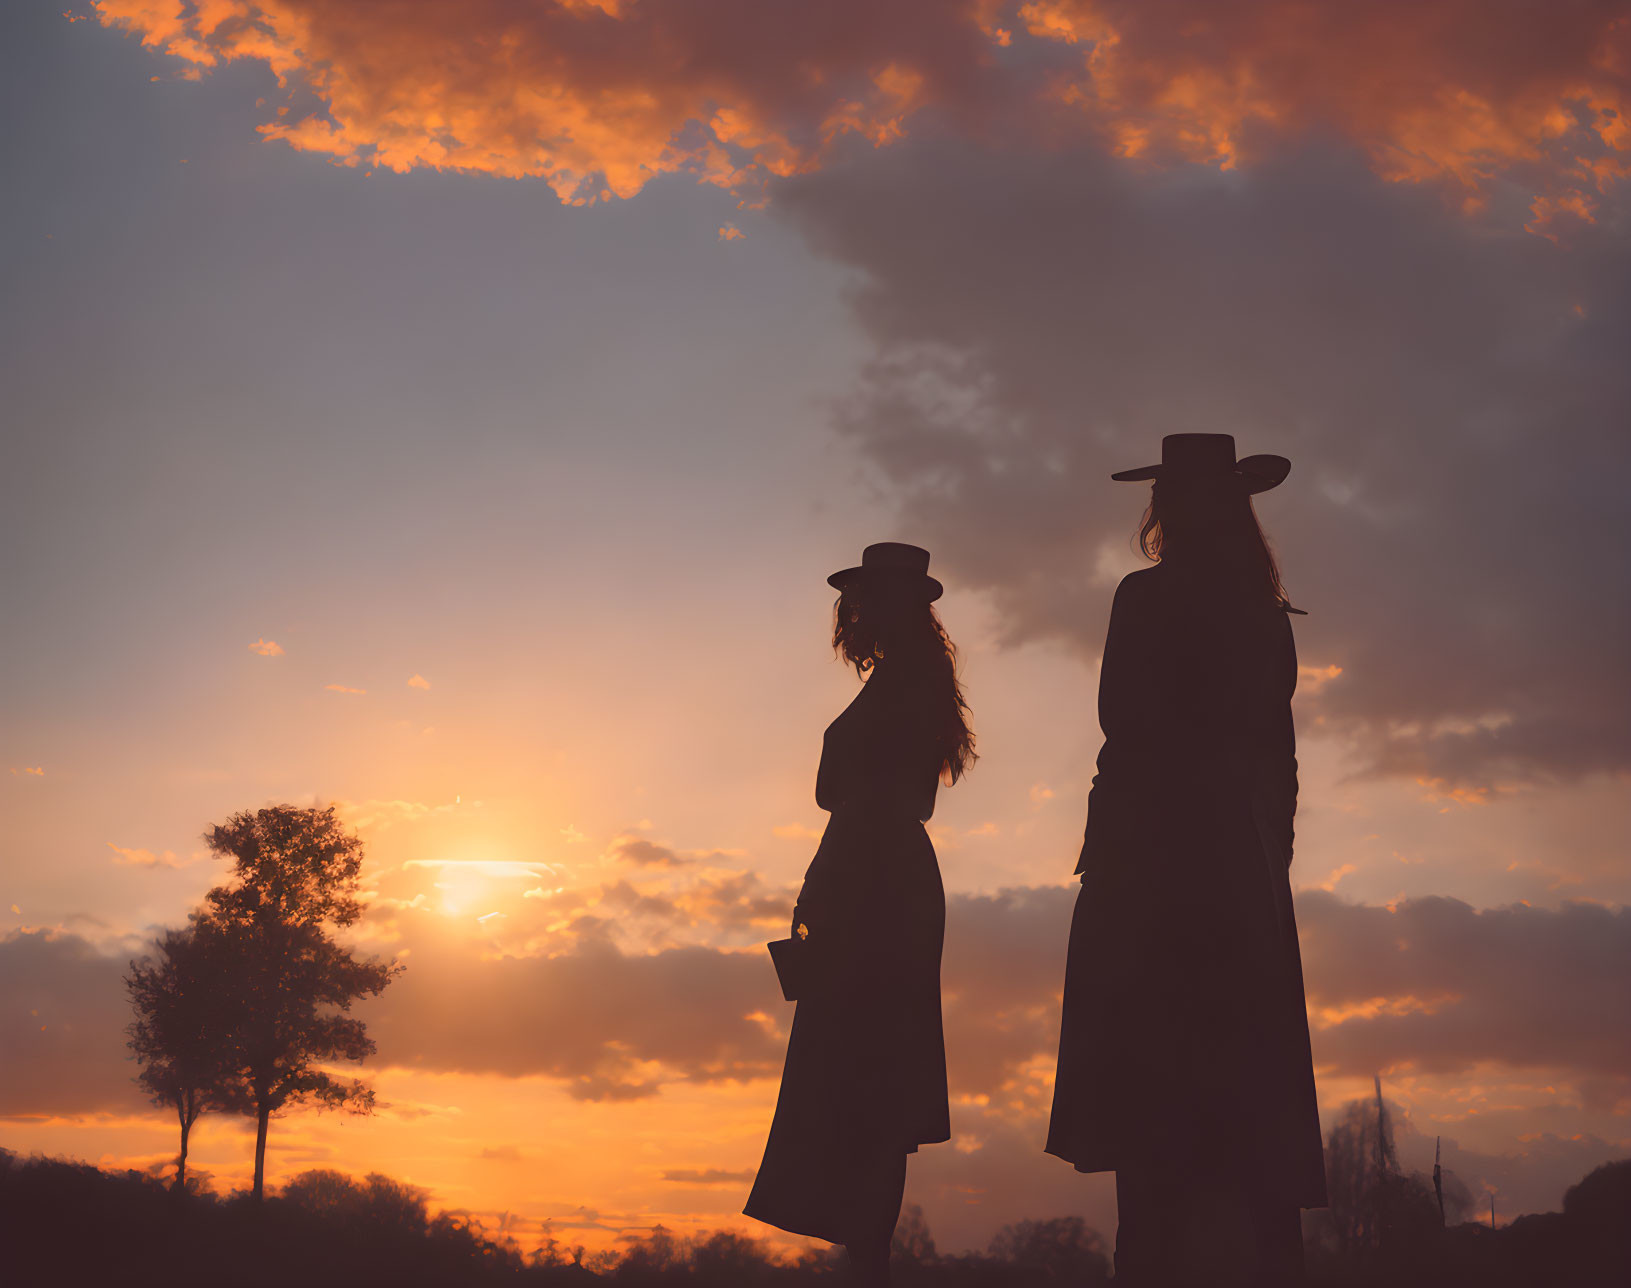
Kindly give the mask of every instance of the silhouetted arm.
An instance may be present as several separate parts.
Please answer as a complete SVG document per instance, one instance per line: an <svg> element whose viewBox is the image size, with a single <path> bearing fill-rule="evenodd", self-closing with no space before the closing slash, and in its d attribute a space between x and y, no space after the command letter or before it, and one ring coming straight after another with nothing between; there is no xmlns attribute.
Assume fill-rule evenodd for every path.
<svg viewBox="0 0 1631 1288"><path fill-rule="evenodd" d="M818 808L829 813L838 807L842 798L839 786L839 775L835 757L831 755L824 738L823 751L818 769L815 790L815 798Z"/></svg>
<svg viewBox="0 0 1631 1288"><path fill-rule="evenodd" d="M1153 732L1149 726L1160 698L1152 667L1153 633L1149 595L1136 579L1145 574L1132 574L1121 581L1114 599L1100 673L1098 712L1104 739L1089 795L1087 827L1076 873L1085 873L1092 864L1127 843L1140 829L1137 763L1146 758Z"/></svg>
<svg viewBox="0 0 1631 1288"><path fill-rule="evenodd" d="M1294 637L1290 620L1288 616L1283 619L1281 637L1283 641L1279 662L1279 689L1284 695L1283 701L1277 702L1275 716L1274 754L1277 761L1285 795L1284 839L1286 864L1288 869L1293 859L1294 823L1298 793L1298 770L1292 701L1298 678L1298 668Z"/></svg>
<svg viewBox="0 0 1631 1288"><path fill-rule="evenodd" d="M818 922L822 919L819 909L822 902L822 888L825 884L820 849L807 869L792 914L792 935L800 938L800 926L810 929L812 917ZM843 800L842 784L843 777L840 759L833 749L830 729L824 741L816 779L815 796L817 807L831 814Z"/></svg>
<svg viewBox="0 0 1631 1288"><path fill-rule="evenodd" d="M1289 869L1293 857L1294 819L1298 790L1292 699L1297 679L1295 644L1288 618L1277 612L1270 632L1256 636L1258 681L1253 687L1252 810L1259 837L1270 862Z"/></svg>

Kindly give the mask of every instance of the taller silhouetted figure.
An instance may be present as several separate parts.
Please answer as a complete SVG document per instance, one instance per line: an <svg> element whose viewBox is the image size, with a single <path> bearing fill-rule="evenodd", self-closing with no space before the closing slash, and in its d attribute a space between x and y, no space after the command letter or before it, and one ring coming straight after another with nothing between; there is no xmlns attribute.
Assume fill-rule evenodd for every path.
<svg viewBox="0 0 1631 1288"><path fill-rule="evenodd" d="M816 803L832 815L793 909L793 938L775 946L785 991L797 1000L776 1113L745 1214L788 1231L845 1245L858 1282L887 1284L890 1242L902 1203L907 1154L951 1136L939 986L945 904L937 859L923 824L933 815L938 781L954 783L974 760L973 740L956 672L956 652L931 605L943 589L928 573L929 552L910 545L883 543L866 547L861 565L828 578L839 591L833 639L834 649L866 679L860 693L827 729L816 784Z"/></svg>
<svg viewBox="0 0 1631 1288"><path fill-rule="evenodd" d="M1100 677L1099 718L1105 739L1092 786L1064 989L1061 1042L1047 1150L1086 1172L1115 1170L1118 1202L1117 1282L1133 1285L1287 1284L1303 1278L1299 1208L1325 1205L1325 1182L1298 943L1289 880L1297 783L1291 700L1297 675L1289 602L1249 498L1284 481L1291 464L1276 455L1237 459L1231 435L1181 433L1162 440L1162 464L1112 475L1120 481L1154 480L1140 545L1156 566L1127 575L1115 596Z"/></svg>

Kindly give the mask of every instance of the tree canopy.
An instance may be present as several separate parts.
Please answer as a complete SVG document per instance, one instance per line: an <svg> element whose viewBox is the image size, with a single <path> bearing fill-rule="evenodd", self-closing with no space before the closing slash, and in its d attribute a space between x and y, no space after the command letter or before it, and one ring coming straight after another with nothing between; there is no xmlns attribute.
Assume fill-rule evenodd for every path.
<svg viewBox="0 0 1631 1288"><path fill-rule="evenodd" d="M239 1085L258 1123L253 1193L263 1194L266 1138L270 1116L303 1101L365 1114L373 1109L374 1092L360 1081L338 1079L320 1066L339 1060L360 1062L376 1050L363 1022L348 1013L355 1000L381 993L401 967L363 958L333 940L330 929L351 926L362 913L357 884L365 848L359 837L345 829L332 806L318 808L278 805L236 814L204 835L211 852L232 862L234 882L210 889L194 923L231 946L233 990L238 1004L233 1056Z"/></svg>
<svg viewBox="0 0 1631 1288"><path fill-rule="evenodd" d="M124 981L135 1015L128 1028L129 1044L141 1067L136 1079L155 1104L175 1109L181 1132L174 1187L186 1190L188 1149L191 1129L202 1114L213 1111L242 1112L249 1104L234 1066L234 1028L237 1012L225 943L211 928L194 925L165 931L156 942L154 954L132 962Z"/></svg>

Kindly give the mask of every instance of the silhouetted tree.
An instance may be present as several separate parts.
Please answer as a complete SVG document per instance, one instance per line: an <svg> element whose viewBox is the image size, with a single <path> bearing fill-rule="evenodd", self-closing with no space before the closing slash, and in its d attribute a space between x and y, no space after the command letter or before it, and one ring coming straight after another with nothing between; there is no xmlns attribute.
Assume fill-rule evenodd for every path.
<svg viewBox="0 0 1631 1288"><path fill-rule="evenodd" d="M401 967L359 958L333 940L329 929L351 926L362 913L356 887L363 855L362 840L344 829L332 809L281 805L238 814L205 834L205 842L217 856L233 860L236 884L212 888L195 920L199 928L219 937L229 947L230 984L237 1006L233 1039L235 1071L247 1109L257 1122L253 1196L263 1196L265 1149L270 1116L291 1105L306 1102L363 1113L372 1111L374 1093L359 1081L340 1081L316 1066L335 1060L361 1061L376 1050L362 1022L346 1013L356 999L381 993Z"/></svg>
<svg viewBox="0 0 1631 1288"><path fill-rule="evenodd" d="M774 1266L762 1241L733 1231L718 1231L695 1238L690 1244L688 1262L692 1276L700 1283L724 1285L751 1285L771 1282Z"/></svg>
<svg viewBox="0 0 1631 1288"><path fill-rule="evenodd" d="M905 1203L903 1207L891 1239L891 1260L921 1265L934 1262L938 1255L935 1243L921 1206L915 1203Z"/></svg>
<svg viewBox="0 0 1631 1288"><path fill-rule="evenodd" d="M1434 1243L1444 1224L1432 1182L1423 1174L1402 1172L1397 1161L1392 1124L1378 1079L1374 1099L1351 1102L1327 1138L1325 1155L1331 1218L1341 1250L1347 1257L1363 1261L1385 1252L1390 1259L1420 1255ZM1442 1173L1446 1209L1459 1209L1465 1201L1466 1189L1452 1173Z"/></svg>
<svg viewBox="0 0 1631 1288"><path fill-rule="evenodd" d="M1626 1282L1631 1276L1631 1158L1602 1164L1565 1192L1562 1211L1573 1225L1584 1254L1590 1261ZM1602 1282L1614 1281L1606 1276Z"/></svg>
<svg viewBox="0 0 1631 1288"><path fill-rule="evenodd" d="M1378 1245L1378 1224L1375 1199L1382 1178L1388 1174L1392 1157L1391 1137L1379 1097L1376 1105L1364 1100L1351 1102L1327 1137L1325 1158L1330 1210L1340 1248L1350 1256Z"/></svg>
<svg viewBox="0 0 1631 1288"><path fill-rule="evenodd" d="M186 1191L190 1132L201 1114L212 1111L240 1112L248 1106L239 1081L234 1077L232 1035L235 1014L221 937L196 925L164 932L156 943L154 955L132 961L124 981L136 1017L128 1027L129 1045L141 1067L136 1079L157 1105L175 1109L181 1131L173 1186L179 1194Z"/></svg>
<svg viewBox="0 0 1631 1288"><path fill-rule="evenodd" d="M587 1248L582 1244L565 1245L554 1235L552 1225L546 1221L540 1243L529 1259L531 1266L549 1270L565 1268L569 1266L582 1268Z"/></svg>
<svg viewBox="0 0 1631 1288"><path fill-rule="evenodd" d="M1563 1203L1563 1212L1573 1220L1608 1226L1619 1226L1626 1234L1631 1234L1631 1159L1622 1159L1602 1164L1566 1191Z"/></svg>
<svg viewBox="0 0 1631 1288"><path fill-rule="evenodd" d="M987 1254L992 1260L1036 1273L1047 1280L1073 1284L1108 1280L1110 1272L1110 1262L1101 1235L1076 1216L1042 1221L1024 1221L1002 1227L991 1241Z"/></svg>
<svg viewBox="0 0 1631 1288"><path fill-rule="evenodd" d="M430 1227L426 1191L378 1173L370 1173L361 1183L334 1169L312 1169L298 1175L285 1184L282 1191L284 1201L316 1216L331 1220L337 1225L424 1234Z"/></svg>
<svg viewBox="0 0 1631 1288"><path fill-rule="evenodd" d="M568 1259L548 1240L529 1265L512 1243L496 1241L465 1214L443 1212L427 1220L420 1191L380 1175L357 1179L326 1170L303 1173L260 1206L239 1198L206 1198L177 1208L160 1181L139 1171L104 1172L85 1164L12 1154L0 1148L0 1245L5 1251L3 1283L98 1284L270 1288L374 1285L411 1288L513 1284L649 1288L820 1288L843 1279L841 1254L811 1250L796 1258L773 1256L766 1245L735 1232L702 1232L682 1240L659 1228L615 1251ZM1416 1256L1329 1258L1311 1267L1311 1282L1333 1288L1594 1288L1631 1283L1631 1159L1601 1167L1568 1192L1562 1211L1521 1216L1493 1231L1479 1222L1440 1232ZM959 1254L899 1265L899 1282L912 1288L1035 1288L1105 1281L1097 1236L1069 1221L1025 1222L1002 1230L985 1254Z"/></svg>
<svg viewBox="0 0 1631 1288"><path fill-rule="evenodd" d="M633 1242L616 1267L615 1276L618 1280L639 1283L658 1281L666 1277L675 1277L685 1270L686 1256L684 1245L665 1227L658 1224L643 1238Z"/></svg>

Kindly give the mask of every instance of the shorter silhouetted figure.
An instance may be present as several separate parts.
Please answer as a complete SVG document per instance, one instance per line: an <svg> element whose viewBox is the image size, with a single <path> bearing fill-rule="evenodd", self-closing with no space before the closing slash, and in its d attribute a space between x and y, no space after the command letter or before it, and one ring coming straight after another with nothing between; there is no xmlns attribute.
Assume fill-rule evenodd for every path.
<svg viewBox="0 0 1631 1288"><path fill-rule="evenodd" d="M975 758L952 645L931 605L943 589L928 573L929 552L907 544L883 543L867 547L861 565L828 578L839 591L833 647L867 679L860 693L827 729L816 785L816 803L832 815L793 910L793 941L781 944L777 967L797 1001L776 1114L745 1214L783 1229L845 1245L858 1281L887 1284L890 1243L902 1201L907 1154L951 1136L939 984L946 904L936 857L923 824L932 816L938 782L954 783Z"/></svg>
<svg viewBox="0 0 1631 1288"><path fill-rule="evenodd" d="M1060 1052L1047 1150L1086 1172L1115 1170L1118 1196L1117 1281L1138 1285L1280 1284L1303 1277L1298 1208L1324 1206L1326 1195L1300 960L1289 881L1297 782L1291 700L1298 672L1286 595L1249 497L1284 480L1290 463L1272 455L1238 460L1229 435L1183 434L1164 438L1161 464L1112 477L1155 482L1140 539L1157 566L1126 576L1116 592L1101 671L1098 712L1105 739L1092 788L1064 991Z"/></svg>

